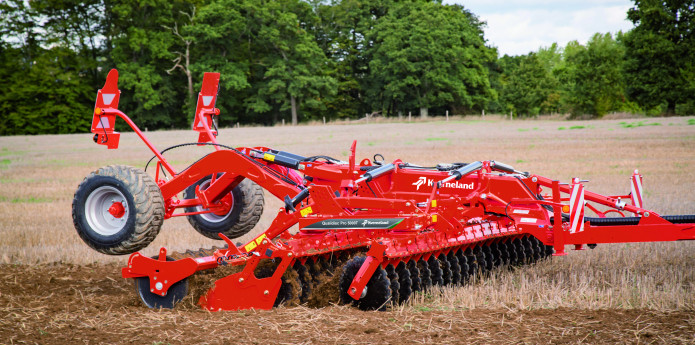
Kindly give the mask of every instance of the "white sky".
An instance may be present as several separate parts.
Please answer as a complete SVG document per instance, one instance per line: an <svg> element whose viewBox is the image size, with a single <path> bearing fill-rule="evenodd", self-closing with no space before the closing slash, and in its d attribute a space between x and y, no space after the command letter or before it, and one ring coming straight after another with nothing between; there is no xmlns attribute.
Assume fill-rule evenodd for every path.
<svg viewBox="0 0 695 345"><path fill-rule="evenodd" d="M461 4L478 16L481 20L486 21L485 36L489 45L496 46L501 57L505 54L514 55L525 54L532 51L536 51L539 47L546 47L555 42L563 46L573 39L585 44L595 33L627 31L634 26L626 17L627 10L635 5L631 0L472 0L444 0L445 4Z"/></svg>

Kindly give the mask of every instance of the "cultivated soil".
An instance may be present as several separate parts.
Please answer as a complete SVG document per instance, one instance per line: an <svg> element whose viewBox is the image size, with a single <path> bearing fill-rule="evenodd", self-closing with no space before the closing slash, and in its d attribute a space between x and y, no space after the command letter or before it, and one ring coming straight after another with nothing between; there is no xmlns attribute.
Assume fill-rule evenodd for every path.
<svg viewBox="0 0 695 345"><path fill-rule="evenodd" d="M695 316L692 311L677 311L664 312L640 309L608 309L590 310L579 308L538 309L534 310L480 309L420 310L397 308L384 312L363 312L346 306L331 306L323 308L283 307L267 311L218 312L212 313L197 309L151 310L141 305L135 294L132 282L120 278L119 267L113 264L96 264L81 266L62 264L27 265L0 265L0 343L76 344L105 343L157 344L176 343L208 343L213 344L234 343L268 344L281 343L394 344L429 343L577 343L695 343Z"/></svg>

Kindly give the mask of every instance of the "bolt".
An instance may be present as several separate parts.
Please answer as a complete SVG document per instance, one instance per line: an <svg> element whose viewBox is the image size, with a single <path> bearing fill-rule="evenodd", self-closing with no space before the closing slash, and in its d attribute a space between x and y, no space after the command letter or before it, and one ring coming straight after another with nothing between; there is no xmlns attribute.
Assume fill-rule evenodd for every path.
<svg viewBox="0 0 695 345"><path fill-rule="evenodd" d="M350 294L353 295L356 293L356 288L352 287L354 288L351 288L351 290Z"/></svg>
<svg viewBox="0 0 695 345"><path fill-rule="evenodd" d="M158 282L155 284L155 288L158 290L162 290L163 286L164 285L160 282Z"/></svg>
<svg viewBox="0 0 695 345"><path fill-rule="evenodd" d="M292 257L293 254L291 252L287 254L288 257Z"/></svg>
<svg viewBox="0 0 695 345"><path fill-rule="evenodd" d="M264 292L264 295L268 295L269 293L268 289L267 291L266 289Z"/></svg>
<svg viewBox="0 0 695 345"><path fill-rule="evenodd" d="M239 278L239 281L240 283L244 281L244 278Z"/></svg>
<svg viewBox="0 0 695 345"><path fill-rule="evenodd" d="M151 289L151 292L154 292L154 289Z"/></svg>
<svg viewBox="0 0 695 345"><path fill-rule="evenodd" d="M157 280L157 279L156 275L154 278L153 276L153 280Z"/></svg>
<svg viewBox="0 0 695 345"><path fill-rule="evenodd" d="M532 182L537 182L538 178L537 180L537 177L533 176L535 177L532 177Z"/></svg>
<svg viewBox="0 0 695 345"><path fill-rule="evenodd" d="M166 284L169 282L166 280L163 282Z"/></svg>
<svg viewBox="0 0 695 345"><path fill-rule="evenodd" d="M410 202L406 202L405 205L407 206L411 206L411 203Z"/></svg>
<svg viewBox="0 0 695 345"><path fill-rule="evenodd" d="M649 212L645 212L644 215L645 217L649 217L650 215L650 213Z"/></svg>

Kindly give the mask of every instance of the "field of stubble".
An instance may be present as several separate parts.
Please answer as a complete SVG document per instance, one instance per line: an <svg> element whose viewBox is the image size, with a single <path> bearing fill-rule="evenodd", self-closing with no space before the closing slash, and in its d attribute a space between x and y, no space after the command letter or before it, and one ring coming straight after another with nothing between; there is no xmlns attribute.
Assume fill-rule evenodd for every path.
<svg viewBox="0 0 695 345"><path fill-rule="evenodd" d="M632 343L695 343L695 242L606 245L514 270L501 270L463 287L446 288L414 296L408 304L383 312L363 312L340 306L312 309L304 306L263 311L209 313L199 310L151 311L139 305L131 284L120 277L119 268L127 257L109 257L93 251L79 239L71 222L71 203L75 188L87 173L103 165L124 164L141 167L152 155L133 133L123 134L119 150L108 150L92 142L89 134L72 135L0 137L0 343L117 343L222 343L226 342L293 343L459 343L463 341L477 343L587 343L623 342ZM695 214L695 118L666 118L588 121L506 120L490 117L446 121L260 128L222 129L219 142L235 146L266 146L306 155L320 154L346 159L351 141L356 139L358 160L380 152L389 161L397 158L420 165L493 159L513 165L518 169L566 181L575 176L590 180L586 188L604 194L627 194L630 174L636 167L644 176L645 206L663 214ZM183 218L167 220L156 241L143 252L152 256L162 245L173 251L220 245L197 234ZM161 131L147 134L158 148L197 140L193 131ZM186 167L210 148L188 147L168 152L166 157L178 170ZM264 217L249 238L268 226L281 203L267 193Z"/></svg>

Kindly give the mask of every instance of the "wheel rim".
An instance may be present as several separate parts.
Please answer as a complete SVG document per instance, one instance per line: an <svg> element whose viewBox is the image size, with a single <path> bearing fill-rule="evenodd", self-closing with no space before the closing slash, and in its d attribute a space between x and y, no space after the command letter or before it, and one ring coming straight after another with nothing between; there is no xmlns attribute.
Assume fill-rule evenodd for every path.
<svg viewBox="0 0 695 345"><path fill-rule="evenodd" d="M85 205L85 213L86 219L90 227L97 233L103 236L111 236L121 231L126 225L129 214L129 207L126 198L119 190L112 186L103 186L94 190L87 199Z"/></svg>
<svg viewBox="0 0 695 345"><path fill-rule="evenodd" d="M208 222L215 223L221 222L228 218L231 214L233 209L234 201L232 191L228 195L224 196L222 200L230 206L228 212L224 214L220 214L219 212L204 213L199 215L202 219ZM199 185L200 190L202 191L208 188L210 184L210 180L206 180ZM210 209L204 208L200 205L195 208L195 212L207 211Z"/></svg>

